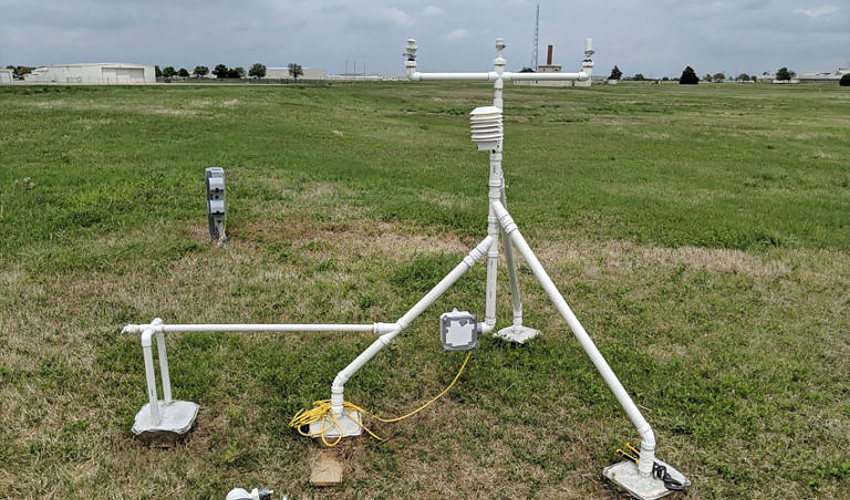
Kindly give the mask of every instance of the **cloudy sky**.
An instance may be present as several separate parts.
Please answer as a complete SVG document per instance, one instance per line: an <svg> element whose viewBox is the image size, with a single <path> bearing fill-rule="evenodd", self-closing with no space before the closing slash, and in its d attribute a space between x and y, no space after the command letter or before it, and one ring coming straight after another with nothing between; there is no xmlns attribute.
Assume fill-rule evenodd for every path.
<svg viewBox="0 0 850 500"><path fill-rule="evenodd" d="M545 64L546 44L555 45L555 62L570 71L579 69L585 38L593 38L597 72L607 74L615 63L627 75L678 76L685 65L692 65L698 73L760 73L786 66L797 72L834 69L850 60L850 2L846 0L623 0L598 1L514 0L349 0L0 0L0 65L35 65L86 62L126 62L179 67L226 65L249 67L254 61L277 67L294 61L306 67L321 67L334 74L353 70L382 73L403 73L402 52L407 38L416 37L420 50L419 62L421 71L482 71L490 69L496 36L505 37L509 71L531 64L535 4L540 4L540 62Z"/></svg>

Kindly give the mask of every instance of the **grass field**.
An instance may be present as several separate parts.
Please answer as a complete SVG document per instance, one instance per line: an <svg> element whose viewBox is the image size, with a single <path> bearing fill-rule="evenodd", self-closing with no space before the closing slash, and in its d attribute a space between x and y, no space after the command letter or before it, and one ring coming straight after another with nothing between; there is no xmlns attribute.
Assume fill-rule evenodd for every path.
<svg viewBox="0 0 850 500"><path fill-rule="evenodd" d="M333 450L345 462L345 482L331 491L310 488L308 460L319 447L286 426L294 412L326 397L334 375L373 340L369 334L181 334L168 337L174 396L201 404L197 426L184 443L169 449L149 448L131 437L133 416L146 401L139 337L118 335L122 325L161 317L167 322L392 322L455 265L486 231L487 158L468 141L467 113L492 97L488 86L390 84L316 87L12 87L0 92L0 498L222 498L231 487L268 486L293 498L405 497L606 498L622 495L600 476L602 467L619 460L613 451L638 435L525 266L520 269L527 323L544 331L540 340L520 348L483 338L457 388L414 420L373 427L388 440L352 439ZM628 85L577 89L507 88L505 160L509 207L532 247L656 431L659 457L691 476L690 498L850 498L850 92L835 86L726 85ZM346 386L346 398L384 416L401 415L438 393L453 377L464 356L440 352L437 316L455 306L483 315L484 265L477 266ZM202 172L213 164L227 170L230 242L222 249L208 243ZM499 329L511 322L507 276L500 275Z"/></svg>

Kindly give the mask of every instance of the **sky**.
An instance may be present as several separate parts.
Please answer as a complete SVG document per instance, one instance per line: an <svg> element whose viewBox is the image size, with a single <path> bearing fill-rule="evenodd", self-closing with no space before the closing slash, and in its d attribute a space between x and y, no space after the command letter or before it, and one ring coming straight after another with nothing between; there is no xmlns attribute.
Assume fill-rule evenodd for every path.
<svg viewBox="0 0 850 500"><path fill-rule="evenodd" d="M540 4L539 63L545 64L547 44L554 44L554 62L568 71L579 71L586 38L593 38L595 73L607 75L615 63L627 77L639 73L649 77L679 76L684 66L691 65L699 75L722 72L728 75L771 73L784 66L797 72L835 69L850 62L850 2L846 0L617 0L602 1L508 0L349 0L0 0L0 65L39 65L91 62L121 62L180 67L227 65L249 67L257 61L273 68L292 62L336 73L356 72L404 74L402 53L408 37L417 39L419 71L490 71L497 37L504 37L509 71L531 65L535 7Z"/></svg>

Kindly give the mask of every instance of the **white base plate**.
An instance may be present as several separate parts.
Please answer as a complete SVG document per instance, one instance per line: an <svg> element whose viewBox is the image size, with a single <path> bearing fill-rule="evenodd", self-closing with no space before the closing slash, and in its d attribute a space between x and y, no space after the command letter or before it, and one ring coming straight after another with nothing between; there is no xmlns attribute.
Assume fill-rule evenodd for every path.
<svg viewBox="0 0 850 500"><path fill-rule="evenodd" d="M509 342L513 342L523 344L539 335L540 331L527 327L514 325L500 330L492 335L495 337Z"/></svg>
<svg viewBox="0 0 850 500"><path fill-rule="evenodd" d="M144 405L136 415L132 431L135 435L147 441L174 442L191 430L198 413L199 407L196 403L185 401L173 401L167 405L164 400L159 400L158 405L160 417L160 422L157 426L152 424L150 410L150 403Z"/></svg>
<svg viewBox="0 0 850 500"><path fill-rule="evenodd" d="M336 419L339 426L335 425L328 416L310 424L309 433L315 434L314 438L320 438L319 433L322 433L327 440L334 439L340 436L340 430L343 437L352 437L362 435L362 428L360 424L363 421L360 412L354 410L350 411L345 410L345 415Z"/></svg>
<svg viewBox="0 0 850 500"><path fill-rule="evenodd" d="M634 497L643 500L654 500L675 492L666 488L662 480L652 477L644 477L640 476L637 465L630 461L626 460L603 469L603 475L624 489ZM662 461L656 459L657 463L664 465L672 478L680 482L687 488L691 483L683 474Z"/></svg>

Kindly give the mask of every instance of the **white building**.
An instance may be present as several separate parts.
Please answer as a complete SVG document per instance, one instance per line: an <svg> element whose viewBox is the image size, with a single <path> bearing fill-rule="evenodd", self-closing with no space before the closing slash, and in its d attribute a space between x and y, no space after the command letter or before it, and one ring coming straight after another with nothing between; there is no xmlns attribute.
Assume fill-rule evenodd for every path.
<svg viewBox="0 0 850 500"><path fill-rule="evenodd" d="M6 69L0 69L0 85L11 85L13 80L13 74L12 70Z"/></svg>
<svg viewBox="0 0 850 500"><path fill-rule="evenodd" d="M147 66L123 63L90 63L86 64L52 65L39 67L24 77L25 81L48 83L76 83L99 84L143 84L156 82L154 66Z"/></svg>
<svg viewBox="0 0 850 500"><path fill-rule="evenodd" d="M840 68L835 71L805 72L801 73L798 77L801 82L838 82L844 74L850 73L850 68Z"/></svg>
<svg viewBox="0 0 850 500"><path fill-rule="evenodd" d="M323 68L302 67L303 75L298 77L298 79L309 80L323 80L327 79L327 73ZM274 80L291 80L288 67L268 67L266 71L266 76L263 78Z"/></svg>

